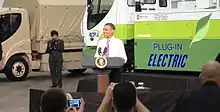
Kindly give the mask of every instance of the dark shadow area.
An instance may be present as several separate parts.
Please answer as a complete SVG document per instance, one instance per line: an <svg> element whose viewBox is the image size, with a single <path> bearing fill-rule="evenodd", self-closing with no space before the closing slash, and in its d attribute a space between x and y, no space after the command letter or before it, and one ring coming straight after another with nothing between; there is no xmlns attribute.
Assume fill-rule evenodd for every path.
<svg viewBox="0 0 220 112"><path fill-rule="evenodd" d="M125 75L124 73L122 79L125 80L130 81L134 81L138 86L138 82L144 82L144 86L147 87L151 88L151 91L179 91L195 89L199 87L200 87L200 83L197 77L193 77L171 76L164 76L152 74L138 74L126 73ZM78 89L77 87L77 92L96 92L97 90L97 77L96 75L92 75L89 77L84 77L79 80ZM88 89L88 85L90 86Z"/></svg>
<svg viewBox="0 0 220 112"><path fill-rule="evenodd" d="M161 70L135 70L135 73L139 73L152 74L160 75L165 76L181 76L186 77L184 76L191 77L199 76L200 72L196 72L184 71L175 71Z"/></svg>
<svg viewBox="0 0 220 112"><path fill-rule="evenodd" d="M145 73L139 72L140 73L136 72L134 73L123 73L123 75L140 76L155 77L167 78L174 79L172 78L179 79L184 79L188 78L197 79L199 75L200 74L187 75L178 73L174 74L173 72L173 74L168 72L167 73L155 72L149 72Z"/></svg>

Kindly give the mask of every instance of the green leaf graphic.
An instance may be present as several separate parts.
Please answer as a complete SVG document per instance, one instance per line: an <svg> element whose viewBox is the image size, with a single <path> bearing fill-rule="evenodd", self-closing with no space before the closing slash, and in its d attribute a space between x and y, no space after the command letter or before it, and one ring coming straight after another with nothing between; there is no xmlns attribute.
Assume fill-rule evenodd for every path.
<svg viewBox="0 0 220 112"><path fill-rule="evenodd" d="M212 13L210 14L209 15L202 18L198 21L196 29L195 35L192 41L191 40L190 49L192 46L192 44L201 40L205 37L208 32L209 28L209 25L210 21L209 20Z"/></svg>

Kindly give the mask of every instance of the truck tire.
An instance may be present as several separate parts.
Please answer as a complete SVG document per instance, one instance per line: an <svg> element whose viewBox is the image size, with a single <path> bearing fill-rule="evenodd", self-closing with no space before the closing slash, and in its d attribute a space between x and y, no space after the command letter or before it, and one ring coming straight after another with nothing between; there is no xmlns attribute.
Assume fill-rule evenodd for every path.
<svg viewBox="0 0 220 112"><path fill-rule="evenodd" d="M79 74L84 72L88 69L84 68L80 68L82 69L78 69L68 70L68 71L74 74L77 74L75 73Z"/></svg>
<svg viewBox="0 0 220 112"><path fill-rule="evenodd" d="M13 81L21 81L26 80L29 70L29 66L27 61L23 58L19 56L14 56L16 57L11 57L13 58L9 59L5 67L5 74L8 80Z"/></svg>

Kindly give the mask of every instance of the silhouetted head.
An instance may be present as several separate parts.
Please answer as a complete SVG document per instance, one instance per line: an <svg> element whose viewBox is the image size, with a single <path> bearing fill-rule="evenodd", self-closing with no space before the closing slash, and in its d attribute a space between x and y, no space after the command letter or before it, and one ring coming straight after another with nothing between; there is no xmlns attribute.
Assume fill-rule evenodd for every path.
<svg viewBox="0 0 220 112"><path fill-rule="evenodd" d="M207 83L205 82L211 81L217 83L220 87L220 63L216 61L209 61L209 62L202 66L202 71L200 75L200 79L202 84Z"/></svg>
<svg viewBox="0 0 220 112"><path fill-rule="evenodd" d="M65 92L61 89L57 89L59 88L55 89L50 89L42 94L41 101L41 111L44 112L65 112L67 108L67 97Z"/></svg>
<svg viewBox="0 0 220 112"><path fill-rule="evenodd" d="M119 83L114 86L113 93L113 104L115 108L117 111L118 112L129 112L135 107L136 103L136 89L132 83L126 82L121 82Z"/></svg>

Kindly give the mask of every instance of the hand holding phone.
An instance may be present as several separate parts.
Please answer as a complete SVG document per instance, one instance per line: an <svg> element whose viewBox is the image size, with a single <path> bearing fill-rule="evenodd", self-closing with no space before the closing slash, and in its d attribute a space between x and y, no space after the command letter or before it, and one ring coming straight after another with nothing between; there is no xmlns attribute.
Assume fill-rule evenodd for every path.
<svg viewBox="0 0 220 112"><path fill-rule="evenodd" d="M67 112L84 112L84 109L85 103L83 98L79 99L69 99L68 102L68 106L69 106L67 110Z"/></svg>
<svg viewBox="0 0 220 112"><path fill-rule="evenodd" d="M68 107L76 107L76 108L80 107L81 103L81 99L69 99L68 102Z"/></svg>

